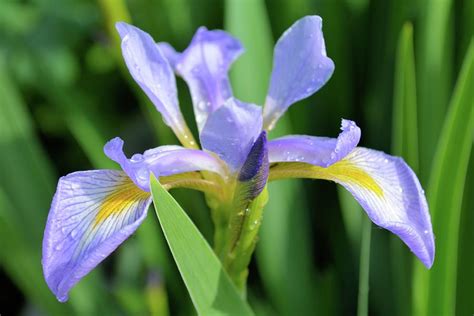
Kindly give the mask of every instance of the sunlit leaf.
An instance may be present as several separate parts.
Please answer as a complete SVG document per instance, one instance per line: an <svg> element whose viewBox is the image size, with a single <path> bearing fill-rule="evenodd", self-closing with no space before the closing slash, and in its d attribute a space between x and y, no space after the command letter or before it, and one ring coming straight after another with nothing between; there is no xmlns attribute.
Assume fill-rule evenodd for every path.
<svg viewBox="0 0 474 316"><path fill-rule="evenodd" d="M453 28L451 16L454 0L438 0L435 5L429 1L423 1L422 12L419 30L419 41L417 53L419 100L419 113L420 151L420 162L421 182L425 184L429 177L435 151L446 112L453 80L452 68L453 46L453 38L452 34Z"/></svg>
<svg viewBox="0 0 474 316"><path fill-rule="evenodd" d="M413 41L413 28L411 23L405 23L400 33L396 61L394 89L393 121L392 132L392 154L403 157L410 167L416 172L418 171L418 144L417 111L416 86L415 65ZM408 314L410 310L411 285L412 255L396 236L391 236L390 244L392 257L394 261L393 268L393 273L394 291L396 303L395 305L399 314Z"/></svg>
<svg viewBox="0 0 474 316"><path fill-rule="evenodd" d="M153 175L151 181L151 189L156 212L165 236L179 270L196 309L200 315L253 315L251 309L238 293L217 257L207 242L188 216L173 198L161 185Z"/></svg>

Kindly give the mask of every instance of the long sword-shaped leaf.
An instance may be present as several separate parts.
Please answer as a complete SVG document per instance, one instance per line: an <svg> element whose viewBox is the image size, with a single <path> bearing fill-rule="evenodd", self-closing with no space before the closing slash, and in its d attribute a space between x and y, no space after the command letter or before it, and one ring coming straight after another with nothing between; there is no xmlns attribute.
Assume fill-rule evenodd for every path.
<svg viewBox="0 0 474 316"><path fill-rule="evenodd" d="M224 270L219 260L207 242L188 216L174 199L161 185L153 175L151 181L151 189L156 212L165 236L174 258L197 312L201 315L254 315L248 305L240 296Z"/></svg>
<svg viewBox="0 0 474 316"><path fill-rule="evenodd" d="M314 279L312 268L312 261L307 208L305 201L301 196L303 189L300 181L281 181L268 184L269 200L264 213L261 229L259 233L260 239L257 245L257 261L265 288L280 314L285 315L299 314L306 315L314 313L316 307ZM258 0L226 0L225 25L227 30L241 40L246 50L245 54L238 60L231 73L232 82L235 94L239 98L261 104L265 98L268 82L270 77L272 56L272 45L273 41L264 1ZM291 130L288 117L281 117L274 131L270 134L271 138L280 135L290 134Z"/></svg>
<svg viewBox="0 0 474 316"><path fill-rule="evenodd" d="M413 28L411 23L405 23L400 33L396 63L394 89L393 120L392 133L392 154L403 157L416 173L418 170L418 145L417 112L416 85L415 65L413 41ZM411 288L410 284L411 280L412 261L411 255L407 248L403 245L397 237L392 236L390 241L393 266L392 269L392 278L394 283L395 305L398 310L397 313L401 315L407 315L411 309L409 304L411 296Z"/></svg>
<svg viewBox="0 0 474 316"><path fill-rule="evenodd" d="M370 256L371 236L372 224L370 220L366 218L363 219L363 224L361 242L360 260L359 275L359 283L358 304L357 315L360 316L368 315L369 298L369 287L370 265Z"/></svg>
<svg viewBox="0 0 474 316"><path fill-rule="evenodd" d="M425 270L420 264L416 264L414 279L414 315L455 315L458 243L460 220L466 173L473 141L474 127L474 75L474 41L471 41L454 93L441 135L434 162L429 185L428 196L432 217L433 226L436 237L436 257L434 265L431 271Z"/></svg>
<svg viewBox="0 0 474 316"><path fill-rule="evenodd" d="M417 52L419 93L419 108L420 118L419 122L420 132L420 170L422 179L422 183L427 180L430 175L430 170L446 112L447 107L449 100L449 95L452 85L452 70L453 66L451 60L453 55L452 32L453 27L450 18L454 0L444 0L428 1L423 1L421 20L420 23L420 39Z"/></svg>

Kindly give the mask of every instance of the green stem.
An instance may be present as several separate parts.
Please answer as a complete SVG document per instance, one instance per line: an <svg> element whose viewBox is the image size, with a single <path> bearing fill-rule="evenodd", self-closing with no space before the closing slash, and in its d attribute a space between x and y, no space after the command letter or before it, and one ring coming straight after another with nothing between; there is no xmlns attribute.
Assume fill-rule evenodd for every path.
<svg viewBox="0 0 474 316"><path fill-rule="evenodd" d="M368 302L369 286L370 264L370 257L371 235L372 224L369 220L365 218L363 225L361 247L360 257L359 278L359 284L358 305L357 316L364 316L368 315Z"/></svg>
<svg viewBox="0 0 474 316"><path fill-rule="evenodd" d="M268 200L268 190L265 188L260 195L244 207L233 208L231 216L227 228L225 241L223 249L219 254L225 268L238 290L245 296L246 281L248 274L248 266L256 245L258 232L261 224L263 209Z"/></svg>

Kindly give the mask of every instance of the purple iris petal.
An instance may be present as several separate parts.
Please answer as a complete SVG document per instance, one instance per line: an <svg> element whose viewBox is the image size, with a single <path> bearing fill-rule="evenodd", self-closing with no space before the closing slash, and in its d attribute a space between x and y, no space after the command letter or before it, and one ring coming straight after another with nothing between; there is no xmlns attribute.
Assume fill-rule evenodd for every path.
<svg viewBox="0 0 474 316"><path fill-rule="evenodd" d="M149 34L131 25L122 22L118 22L116 27L122 39L122 53L127 66L133 78L140 86L154 104L162 116L166 124L171 127L177 135L181 135L185 133L185 127L184 120L180 111L178 103L175 77L172 69Z"/></svg>
<svg viewBox="0 0 474 316"><path fill-rule="evenodd" d="M350 175L354 170L360 175L360 170L375 181L381 190L381 194L369 186L361 185L347 177L340 177L333 180L344 186L355 198L361 205L375 224L391 231L400 237L408 246L411 250L428 268L432 266L434 258L434 237L427 203L424 193L417 177L407 164L401 158L388 155L379 151L357 147L348 156L341 161L340 169L342 173L346 170L346 175Z"/></svg>
<svg viewBox="0 0 474 316"><path fill-rule="evenodd" d="M49 287L61 302L66 301L71 288L103 260L134 232L146 216L148 207L151 201L150 194L137 188L122 171L102 170L76 172L60 178L49 214L43 240L43 256L42 261L44 276Z"/></svg>
<svg viewBox="0 0 474 316"><path fill-rule="evenodd" d="M276 45L274 51L273 69L268 93L264 109L264 124L265 128L271 129L279 118L287 109L292 104L313 94L325 84L332 74L334 70L334 64L332 60L327 57L322 30L322 19L318 16L306 16L296 22L281 36Z"/></svg>
<svg viewBox="0 0 474 316"><path fill-rule="evenodd" d="M165 42L160 42L156 44L158 48L161 52L172 68L175 69L177 62L179 59L182 53L178 53L169 43Z"/></svg>
<svg viewBox="0 0 474 316"><path fill-rule="evenodd" d="M239 41L226 32L219 30L208 31L205 27L201 27L195 34L189 47L181 54L173 54L169 47L165 48L170 59L175 64L175 68L178 74L182 76L187 83L189 87L193 101L195 116L199 131L201 131L206 121L208 115L224 104L227 99L232 96L232 92L228 77L228 71L230 66L244 50Z"/></svg>
<svg viewBox="0 0 474 316"><path fill-rule="evenodd" d="M347 120L342 120L341 129L342 131L337 138L319 137L298 135L288 136L272 140L268 143L269 159L271 163L276 162L304 162L323 167L327 167L347 156L357 145L360 139L361 131L353 121Z"/></svg>
<svg viewBox="0 0 474 316"><path fill-rule="evenodd" d="M204 170L214 172L225 175L225 168L219 160L210 154L200 150L188 149L178 146L163 146L148 150L141 154L135 154L129 160L125 155L123 149L124 141L118 137L109 141L104 147L104 151L107 156L114 161L120 164L122 168L138 187L145 191L150 191L149 184L149 180L150 172L152 172L157 176L167 176L187 172Z"/></svg>
<svg viewBox="0 0 474 316"><path fill-rule="evenodd" d="M211 113L200 135L202 145L204 149L211 151L217 154L221 159L225 161L233 172L238 171L246 159L251 148L262 129L262 122L261 107L255 105L242 102L233 98L229 98L225 104L215 111Z"/></svg>

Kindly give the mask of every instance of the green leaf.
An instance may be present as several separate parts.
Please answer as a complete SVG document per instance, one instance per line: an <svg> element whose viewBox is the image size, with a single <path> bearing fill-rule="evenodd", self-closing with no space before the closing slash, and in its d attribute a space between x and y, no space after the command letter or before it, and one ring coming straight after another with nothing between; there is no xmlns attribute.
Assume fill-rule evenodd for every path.
<svg viewBox="0 0 474 316"><path fill-rule="evenodd" d="M359 273L359 283L358 304L357 315L360 316L368 315L369 297L369 286L370 268L371 238L372 222L368 218L364 218L363 223L361 242L360 260Z"/></svg>
<svg viewBox="0 0 474 316"><path fill-rule="evenodd" d="M418 169L418 146L417 109L415 63L413 43L413 27L411 23L405 23L400 33L396 62L394 92L392 143L392 153L403 157L410 166L416 172Z"/></svg>
<svg viewBox="0 0 474 316"><path fill-rule="evenodd" d="M417 62L419 73L418 79L419 87L419 94L420 162L420 170L422 183L428 180L438 140L445 116L452 84L452 60L454 48L452 32L453 28L451 14L454 0L438 0L435 5L432 1L423 1L422 12L419 27L419 42L417 46Z"/></svg>
<svg viewBox="0 0 474 316"><path fill-rule="evenodd" d="M451 102L434 160L428 191L428 196L436 242L436 256L433 268L429 271L423 268L420 263L416 263L414 279L414 315L455 315L458 244L461 210L467 170L473 141L474 127L474 76L474 41L471 41Z"/></svg>
<svg viewBox="0 0 474 316"><path fill-rule="evenodd" d="M239 295L212 249L188 216L173 198L161 185L153 175L151 181L151 188L155 209L163 231L176 263L197 311L201 315L254 315L248 305Z"/></svg>
<svg viewBox="0 0 474 316"><path fill-rule="evenodd" d="M392 134L392 154L403 157L410 167L416 172L418 171L418 140L417 117L416 83L414 49L413 44L413 27L411 23L407 22L403 27L400 33L398 44L398 49L396 58L394 90ZM395 306L398 314L403 315L409 314L410 309L411 287L412 255L408 249L400 240L397 236L390 236L390 245L393 265L392 268L392 279L394 283Z"/></svg>

